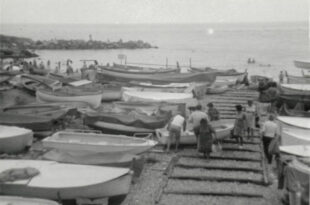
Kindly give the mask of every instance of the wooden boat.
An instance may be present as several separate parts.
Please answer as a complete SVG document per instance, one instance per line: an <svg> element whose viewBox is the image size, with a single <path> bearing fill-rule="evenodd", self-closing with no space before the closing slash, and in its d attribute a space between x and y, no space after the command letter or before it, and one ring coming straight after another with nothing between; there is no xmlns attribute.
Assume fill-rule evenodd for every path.
<svg viewBox="0 0 310 205"><path fill-rule="evenodd" d="M1 194L6 195L16 195L28 197L38 197L48 199L63 200L81 198L104 198L114 196L127 194L128 193L132 177L132 174L128 168L118 168L94 166L85 165L65 164L51 161L31 160L0 160L0 172L10 169L15 169L29 167L37 169L40 173L38 175L26 180L19 180L11 182L5 182L0 184Z"/></svg>
<svg viewBox="0 0 310 205"><path fill-rule="evenodd" d="M103 131L103 133L114 134L121 134L130 136L134 136L135 134L139 134L144 133L142 134L149 133L154 133L155 131L154 129L150 129L133 126L124 125L116 123L112 123L101 121L94 121L96 122L88 123L86 122L87 125L92 128Z"/></svg>
<svg viewBox="0 0 310 205"><path fill-rule="evenodd" d="M304 60L294 60L294 65L299 68L308 69L310 69L310 61Z"/></svg>
<svg viewBox="0 0 310 205"><path fill-rule="evenodd" d="M162 111L161 113L157 112L156 115L148 115L140 113L136 111L131 111L115 112L96 110L97 111L88 112L84 113L85 118L84 119L84 123L88 125L91 125L100 122L114 123L116 124L134 127L140 128L153 129L159 128L165 126L168 121L170 120L171 116L171 112L164 112Z"/></svg>
<svg viewBox="0 0 310 205"><path fill-rule="evenodd" d="M147 82L155 84L159 84L180 83L201 82L210 84L214 82L216 76L216 72L191 73L176 73L154 74L146 74L128 73L124 73L108 70L103 69L100 71L98 71L97 75L99 82L103 83L106 82L116 81L121 82L129 82L134 81Z"/></svg>
<svg viewBox="0 0 310 205"><path fill-rule="evenodd" d="M1 75L0 73L0 84L8 81L12 78L12 76L6 75Z"/></svg>
<svg viewBox="0 0 310 205"><path fill-rule="evenodd" d="M218 69L216 69L209 67L197 68L199 67L190 67L190 72L207 72L214 71L218 71Z"/></svg>
<svg viewBox="0 0 310 205"><path fill-rule="evenodd" d="M10 126L0 125L0 153L10 153L8 154L17 153L24 151L27 146L31 146L33 139L33 133L31 130L18 127Z"/></svg>
<svg viewBox="0 0 310 205"><path fill-rule="evenodd" d="M186 109L186 104L184 103L167 103L163 102L155 103L157 102L152 103L144 102L113 102L113 105L116 109L125 110L129 112L134 111L138 111L139 113L143 113L147 115L154 115L158 113L160 111L169 112L173 115L179 112L183 113L185 117Z"/></svg>
<svg viewBox="0 0 310 205"><path fill-rule="evenodd" d="M279 100L283 101L282 102L286 103L291 107L296 107L294 106L298 103L304 103L306 108L310 106L310 96L306 95L297 95L299 94L294 95L280 94L279 96Z"/></svg>
<svg viewBox="0 0 310 205"><path fill-rule="evenodd" d="M161 84L157 84L146 82L131 81L130 80L129 85L134 86L136 86L146 88L186 88L191 86L191 83L175 83Z"/></svg>
<svg viewBox="0 0 310 205"><path fill-rule="evenodd" d="M65 85L69 85L71 83L75 81L81 80L81 77L77 75L73 76L67 76L64 74L49 73L48 76L49 77L52 79L57 80Z"/></svg>
<svg viewBox="0 0 310 205"><path fill-rule="evenodd" d="M153 92L133 91L124 91L122 95L122 97L123 101L128 102L173 102L171 103L179 102L183 102L185 103L193 99L193 97L194 97L192 93L177 93L157 92Z"/></svg>
<svg viewBox="0 0 310 205"><path fill-rule="evenodd" d="M32 74L38 75L42 75L43 76L48 74L48 70L37 68L33 67L29 69L29 72Z"/></svg>
<svg viewBox="0 0 310 205"><path fill-rule="evenodd" d="M0 124L5 125L22 127L25 128L30 129L36 132L39 131L45 131L53 129L53 128L61 126L61 121L55 120L55 118L53 117L42 116L30 115L25 115L8 113L2 112L4 113L0 113Z"/></svg>
<svg viewBox="0 0 310 205"><path fill-rule="evenodd" d="M281 108L280 111L281 115L287 116L298 117L310 117L310 112L301 110L291 109L290 109L286 103L284 103Z"/></svg>
<svg viewBox="0 0 310 205"><path fill-rule="evenodd" d="M157 88L159 87L153 88L137 87L123 87L122 89L123 93L124 91L133 92L157 92L174 93L191 93L192 91L191 89L185 88Z"/></svg>
<svg viewBox="0 0 310 205"><path fill-rule="evenodd" d="M64 87L55 91L44 89L38 89L36 92L37 101L40 102L68 102L66 101L75 102L84 102L88 103L91 107L96 108L100 107L102 96L102 90L99 91L95 89L77 88L68 87Z"/></svg>
<svg viewBox="0 0 310 205"><path fill-rule="evenodd" d="M147 74L151 74L168 73L179 73L181 69L177 68L159 68L143 67L128 65L123 65L114 63L113 66L114 67L101 66L98 68L102 69L119 72L124 73L130 73Z"/></svg>
<svg viewBox="0 0 310 205"><path fill-rule="evenodd" d="M82 155L92 153L101 153L119 155L129 154L134 155L143 153L155 146L158 143L152 140L133 137L129 137L124 135L116 135L93 133L87 133L64 131L60 131L47 138L43 139L43 145L48 148L51 148L69 153L72 155Z"/></svg>
<svg viewBox="0 0 310 205"><path fill-rule="evenodd" d="M280 87L282 94L287 95L310 95L310 84L281 84L281 87Z"/></svg>
<svg viewBox="0 0 310 205"><path fill-rule="evenodd" d="M44 199L23 197L13 196L0 196L0 204L5 205L40 205L58 205L60 204L55 201L47 200Z"/></svg>
<svg viewBox="0 0 310 205"><path fill-rule="evenodd" d="M287 75L287 82L290 84L310 84L310 78L306 77L298 76Z"/></svg>
<svg viewBox="0 0 310 205"><path fill-rule="evenodd" d="M310 145L290 145L288 146L280 146L279 148L281 152L300 157L308 157L309 159L310 155Z"/></svg>
<svg viewBox="0 0 310 205"><path fill-rule="evenodd" d="M286 145L284 146L293 145L310 145L310 131L308 130L297 128L291 127L287 127L287 126L281 128L281 145Z"/></svg>
<svg viewBox="0 0 310 205"><path fill-rule="evenodd" d="M230 133L234 126L234 120L220 120L218 121L212 121L210 122L214 129L215 129L216 133L218 139L222 139L226 138L230 136ZM182 134L180 139L180 143L183 144L196 144L197 142L196 136L195 135L193 131L190 131L188 130ZM156 129L156 136L158 141L162 144L167 144L167 140L169 135L169 131L166 128Z"/></svg>
<svg viewBox="0 0 310 205"><path fill-rule="evenodd" d="M63 119L69 112L74 112L75 107L70 107L65 105L61 105L37 104L30 104L28 105L13 106L9 107L3 108L3 112L10 114L33 116L35 116L46 117L56 121L58 120L59 121Z"/></svg>
<svg viewBox="0 0 310 205"><path fill-rule="evenodd" d="M50 79L46 77L35 75L29 75L25 74L21 76L21 82L24 88L29 92L34 95L35 95L36 90L42 88L58 89L62 87L62 85L59 81Z"/></svg>
<svg viewBox="0 0 310 205"><path fill-rule="evenodd" d="M310 118L300 117L292 117L282 116L278 116L277 119L281 124L287 127L299 128L304 129L309 129L310 131Z"/></svg>
<svg viewBox="0 0 310 205"><path fill-rule="evenodd" d="M208 86L206 93L209 94L220 94L224 93L229 89L227 85L213 85L209 87Z"/></svg>

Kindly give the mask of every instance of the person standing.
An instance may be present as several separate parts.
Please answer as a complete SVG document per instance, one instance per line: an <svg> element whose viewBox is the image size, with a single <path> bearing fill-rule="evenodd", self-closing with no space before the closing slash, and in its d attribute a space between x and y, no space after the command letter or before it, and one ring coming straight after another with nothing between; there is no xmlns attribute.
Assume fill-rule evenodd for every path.
<svg viewBox="0 0 310 205"><path fill-rule="evenodd" d="M282 84L284 80L284 76L283 71L280 71L279 78L279 83Z"/></svg>
<svg viewBox="0 0 310 205"><path fill-rule="evenodd" d="M200 125L199 128L197 132L198 136L198 152L202 152L205 158L209 159L210 155L210 154L212 151L212 145L215 138L216 140L216 133L214 129L208 122L209 121L204 118L200 121Z"/></svg>
<svg viewBox="0 0 310 205"><path fill-rule="evenodd" d="M73 74L74 72L72 66L69 64L73 62L71 60L67 60L67 68L66 72L68 76Z"/></svg>
<svg viewBox="0 0 310 205"><path fill-rule="evenodd" d="M275 118L274 115L269 115L269 117L267 121L263 124L261 131L262 140L263 142L264 152L268 162L268 164L271 164L272 160L272 155L268 152L269 146L272 140L279 135L279 128L277 124L274 121Z"/></svg>
<svg viewBox="0 0 310 205"><path fill-rule="evenodd" d="M254 135L254 130L256 126L256 121L257 109L255 105L254 105L252 100L248 100L248 104L245 106L245 110L247 119L247 129L248 139L253 139Z"/></svg>
<svg viewBox="0 0 310 205"><path fill-rule="evenodd" d="M178 146L179 146L182 129L183 129L184 132L186 128L186 123L185 119L182 115L178 113L172 118L168 124L168 128L169 134L167 144L167 152L171 151L170 150L170 148L173 138L175 142L175 151L178 151Z"/></svg>
<svg viewBox="0 0 310 205"><path fill-rule="evenodd" d="M220 114L218 110L214 107L213 103L209 103L207 104L208 108L208 116L210 120L211 121L215 121L220 119Z"/></svg>
<svg viewBox="0 0 310 205"><path fill-rule="evenodd" d="M236 110L236 117L234 125L233 134L236 139L237 143L239 144L239 148L243 148L243 138L245 134L246 126L247 128L246 121L246 116L242 109L244 108L240 104L235 106Z"/></svg>
<svg viewBox="0 0 310 205"><path fill-rule="evenodd" d="M203 119L209 120L207 115L206 113L202 111L202 108L200 104L196 106L196 107L190 115L189 118L189 123L192 123L193 127L193 130L196 137L197 140L198 138L198 132L200 128L200 121ZM197 141L197 149L198 147L198 139Z"/></svg>

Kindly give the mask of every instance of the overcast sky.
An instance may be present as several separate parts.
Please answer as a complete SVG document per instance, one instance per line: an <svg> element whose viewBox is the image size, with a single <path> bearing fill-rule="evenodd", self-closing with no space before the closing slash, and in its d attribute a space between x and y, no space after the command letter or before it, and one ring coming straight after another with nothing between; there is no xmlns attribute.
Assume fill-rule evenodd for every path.
<svg viewBox="0 0 310 205"><path fill-rule="evenodd" d="M268 22L291 21L307 21L309 14L308 4L310 0L0 0L0 23L92 23L96 24L105 23L193 23L216 22Z"/></svg>

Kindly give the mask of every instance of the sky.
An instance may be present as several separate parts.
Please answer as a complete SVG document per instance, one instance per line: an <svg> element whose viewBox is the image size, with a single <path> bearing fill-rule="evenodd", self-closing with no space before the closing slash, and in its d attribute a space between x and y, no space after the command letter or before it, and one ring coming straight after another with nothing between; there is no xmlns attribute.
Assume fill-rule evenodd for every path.
<svg viewBox="0 0 310 205"><path fill-rule="evenodd" d="M310 0L0 0L0 23L5 24L16 24L14 23L27 24L39 23L48 24L53 23L57 24L61 23L92 24L118 24L163 23L208 23L212 22L217 23L222 22L226 23L249 22L275 22L308 21L309 17L309 8Z"/></svg>

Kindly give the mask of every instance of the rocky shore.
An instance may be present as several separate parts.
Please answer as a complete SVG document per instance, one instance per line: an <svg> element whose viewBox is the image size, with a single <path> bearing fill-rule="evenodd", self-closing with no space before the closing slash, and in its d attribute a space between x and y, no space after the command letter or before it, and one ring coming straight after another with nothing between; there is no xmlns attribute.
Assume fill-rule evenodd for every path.
<svg viewBox="0 0 310 205"><path fill-rule="evenodd" d="M0 43L1 41L0 49L10 49L14 48L18 49L49 50L71 50L78 49L76 50L91 49L141 49L158 48L155 46L153 46L149 43L145 42L141 40L133 41L124 41L121 39L118 41L106 41L92 40L91 35L89 40L67 40L57 39L45 40L41 41L39 40L35 41L31 39L27 38L23 38L17 37L12 36L0 35Z"/></svg>

